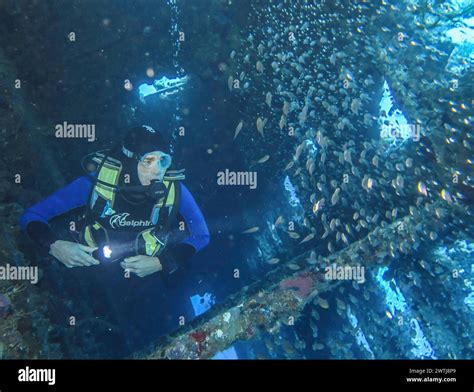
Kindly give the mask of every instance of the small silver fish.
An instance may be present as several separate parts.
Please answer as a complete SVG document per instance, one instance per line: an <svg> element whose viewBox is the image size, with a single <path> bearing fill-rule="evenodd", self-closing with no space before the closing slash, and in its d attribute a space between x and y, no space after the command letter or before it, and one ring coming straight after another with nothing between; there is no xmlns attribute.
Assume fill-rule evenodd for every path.
<svg viewBox="0 0 474 392"><path fill-rule="evenodd" d="M287 233L289 234L289 236L294 239L299 239L300 237L301 236L297 233L292 231Z"/></svg>
<svg viewBox="0 0 474 392"><path fill-rule="evenodd" d="M240 132L243 126L243 120L241 120L237 126L235 132L234 137L234 141Z"/></svg>
<svg viewBox="0 0 474 392"><path fill-rule="evenodd" d="M257 227L252 227L242 232L241 234L250 234L255 233L259 231L259 227L255 226Z"/></svg>
<svg viewBox="0 0 474 392"><path fill-rule="evenodd" d="M298 161L299 158L302 152L305 145L305 142L301 143L297 148L295 154L294 160L297 161Z"/></svg>
<svg viewBox="0 0 474 392"><path fill-rule="evenodd" d="M263 137L264 135L263 130L265 125L267 121L266 119L261 119L263 118L258 117L256 122L256 126L258 131L262 136Z"/></svg>
<svg viewBox="0 0 474 392"><path fill-rule="evenodd" d="M285 126L286 124L286 119L285 115L282 115L279 122L279 127L281 131Z"/></svg>
<svg viewBox="0 0 474 392"><path fill-rule="evenodd" d="M288 163L284 170L285 171L289 170L290 169L294 166L294 161L292 161Z"/></svg>
<svg viewBox="0 0 474 392"><path fill-rule="evenodd" d="M331 201L332 205L338 204L336 203L339 201L340 189L341 188L337 188L333 194L331 198Z"/></svg>
<svg viewBox="0 0 474 392"><path fill-rule="evenodd" d="M283 115L286 116L287 116L287 115L289 111L289 103L288 101L284 101L283 110Z"/></svg>
<svg viewBox="0 0 474 392"><path fill-rule="evenodd" d="M273 265L276 264L280 262L280 259L278 258L273 258L269 260L268 259L267 264Z"/></svg>
<svg viewBox="0 0 474 392"><path fill-rule="evenodd" d="M299 243L300 245L311 240L315 237L315 234L313 233L311 233L308 235Z"/></svg>
<svg viewBox="0 0 474 392"><path fill-rule="evenodd" d="M275 227L277 227L282 224L284 220L283 216L280 215L276 220L274 224Z"/></svg>
<svg viewBox="0 0 474 392"><path fill-rule="evenodd" d="M265 101L269 108L271 108L272 99L272 95L269 91L266 95L266 97Z"/></svg>

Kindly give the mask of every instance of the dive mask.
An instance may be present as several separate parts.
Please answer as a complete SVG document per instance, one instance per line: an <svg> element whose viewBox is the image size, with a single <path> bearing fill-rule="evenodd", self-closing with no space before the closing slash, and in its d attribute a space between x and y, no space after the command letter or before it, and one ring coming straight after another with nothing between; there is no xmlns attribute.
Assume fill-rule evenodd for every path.
<svg viewBox="0 0 474 392"><path fill-rule="evenodd" d="M171 164L172 160L171 156L168 154L161 152L154 152L146 154L140 158L140 162L146 167L149 168L154 166L155 165L159 165L159 167L163 170L165 170L169 168Z"/></svg>

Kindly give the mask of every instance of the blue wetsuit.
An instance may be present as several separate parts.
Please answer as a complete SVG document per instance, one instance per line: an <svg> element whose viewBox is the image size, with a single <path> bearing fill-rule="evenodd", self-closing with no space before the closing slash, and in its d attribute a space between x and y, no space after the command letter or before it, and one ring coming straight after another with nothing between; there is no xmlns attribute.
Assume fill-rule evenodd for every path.
<svg viewBox="0 0 474 392"><path fill-rule="evenodd" d="M103 304L98 309L106 309L109 314L97 313L99 317L113 320L128 349L118 356L127 355L179 326L178 321L183 316L187 321L193 317L191 305L187 299L185 291L193 277L186 273L192 269L189 260L194 254L206 247L209 242L209 232L202 213L188 189L181 183L178 218L186 223L187 231L177 244L168 245L159 257L163 268L161 272L149 275L144 278L139 278L132 274L129 279L124 279L124 272L119 263L105 264L87 268L75 268L58 271L59 265L55 263L45 265L46 279L51 279L54 285L59 285L58 291L72 300L82 301L77 297L76 286L97 288L101 292L87 300ZM25 210L20 219L21 229L46 250L52 242L59 239L50 226L51 220L78 208L87 207L94 180L86 175L75 180L43 200ZM176 268L164 268L169 264Z"/></svg>
<svg viewBox="0 0 474 392"><path fill-rule="evenodd" d="M54 218L62 215L77 208L87 206L94 181L89 176L82 176L43 200L25 210L20 219L20 226L32 239L42 246L47 247L58 238L50 228L49 221ZM180 183L181 188L179 206L179 214L184 221L189 232L188 236L174 246L166 248L159 260L174 261L178 266L183 266L190 258L195 253L206 247L209 242L209 232L204 218L192 195L184 185Z"/></svg>

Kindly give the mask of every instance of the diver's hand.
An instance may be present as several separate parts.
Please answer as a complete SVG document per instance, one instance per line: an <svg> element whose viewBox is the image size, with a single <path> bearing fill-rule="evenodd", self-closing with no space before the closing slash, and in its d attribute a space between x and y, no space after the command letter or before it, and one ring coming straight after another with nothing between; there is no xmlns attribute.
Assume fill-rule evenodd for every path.
<svg viewBox="0 0 474 392"><path fill-rule="evenodd" d="M50 254L52 255L67 267L70 268L82 266L90 266L99 264L100 262L92 257L89 253L93 252L96 248L85 246L84 245L68 241L56 240L50 247Z"/></svg>
<svg viewBox="0 0 474 392"><path fill-rule="evenodd" d="M162 266L158 257L154 257L145 255L139 255L137 256L129 257L124 259L124 261L120 263L123 268L135 274L140 277L144 277L151 274L162 270Z"/></svg>

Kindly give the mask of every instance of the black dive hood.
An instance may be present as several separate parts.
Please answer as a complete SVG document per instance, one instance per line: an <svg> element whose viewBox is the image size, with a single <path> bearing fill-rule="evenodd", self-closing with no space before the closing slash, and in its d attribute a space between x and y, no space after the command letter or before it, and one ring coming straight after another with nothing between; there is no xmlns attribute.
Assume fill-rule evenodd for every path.
<svg viewBox="0 0 474 392"><path fill-rule="evenodd" d="M151 181L149 185L142 185L139 180L137 170L137 164L138 160L135 158L130 158L121 153L118 158L117 156L112 157L122 162L122 172L129 174L129 183L125 184L121 177L119 184L116 189L120 192L124 192L131 195L135 195L140 194L156 200L166 195L166 188L162 181L157 179Z"/></svg>

